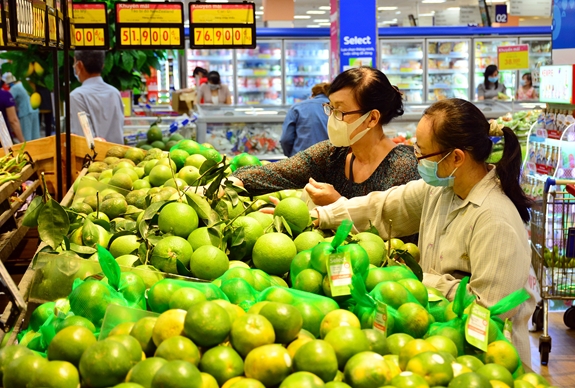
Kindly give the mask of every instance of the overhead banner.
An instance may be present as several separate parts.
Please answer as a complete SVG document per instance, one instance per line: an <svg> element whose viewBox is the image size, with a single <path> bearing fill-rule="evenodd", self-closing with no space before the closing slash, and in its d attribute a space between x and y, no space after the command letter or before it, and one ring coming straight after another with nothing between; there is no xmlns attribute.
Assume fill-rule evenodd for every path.
<svg viewBox="0 0 575 388"><path fill-rule="evenodd" d="M190 43L190 47L200 49L204 48L213 49L221 48L225 49L242 48L256 48L255 4L246 2L238 3L195 3L189 2Z"/></svg>
<svg viewBox="0 0 575 388"><path fill-rule="evenodd" d="M71 40L75 50L80 50L109 49L110 45L108 20L106 2L84 2L82 3L73 3L73 25L71 22Z"/></svg>
<svg viewBox="0 0 575 388"><path fill-rule="evenodd" d="M332 2L332 18L334 13L334 2L337 7L337 22L339 26L337 30L337 36L332 34L331 38L337 40L332 43L332 51L336 49L336 53L332 52L332 57L339 55L339 64L338 73L354 67L365 66L377 67L377 14L376 16L377 5L376 0L364 0L360 1L352 0L337 0ZM331 76L337 76L337 73ZM332 19L332 27L334 22Z"/></svg>
<svg viewBox="0 0 575 388"><path fill-rule="evenodd" d="M498 52L498 66L499 70L520 70L529 69L529 45L526 44L524 45L500 46L497 48Z"/></svg>
<svg viewBox="0 0 575 388"><path fill-rule="evenodd" d="M156 2L139 2L135 3L115 3L116 17L116 47L120 49L184 49L184 20L183 3L179 2L160 3Z"/></svg>

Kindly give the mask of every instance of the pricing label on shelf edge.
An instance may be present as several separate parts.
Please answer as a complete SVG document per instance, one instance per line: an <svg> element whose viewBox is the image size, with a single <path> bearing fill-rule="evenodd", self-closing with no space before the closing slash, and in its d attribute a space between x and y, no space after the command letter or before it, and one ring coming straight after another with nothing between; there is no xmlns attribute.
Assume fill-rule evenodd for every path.
<svg viewBox="0 0 575 388"><path fill-rule="evenodd" d="M73 24L70 25L71 31L72 45L77 49L92 49L99 48L106 49L110 47L109 36L109 32L106 3L104 2L96 2L94 3L73 3Z"/></svg>
<svg viewBox="0 0 575 388"><path fill-rule="evenodd" d="M177 49L184 48L183 4L179 2L173 3L116 3L116 41L119 48L133 49L138 48L144 49L149 48L160 49L158 48Z"/></svg>
<svg viewBox="0 0 575 388"><path fill-rule="evenodd" d="M253 48L256 46L255 15L255 3L189 3L190 25L190 48Z"/></svg>
<svg viewBox="0 0 575 388"><path fill-rule="evenodd" d="M529 69L529 45L515 45L511 46L502 46L498 47L498 66L500 70L516 70Z"/></svg>

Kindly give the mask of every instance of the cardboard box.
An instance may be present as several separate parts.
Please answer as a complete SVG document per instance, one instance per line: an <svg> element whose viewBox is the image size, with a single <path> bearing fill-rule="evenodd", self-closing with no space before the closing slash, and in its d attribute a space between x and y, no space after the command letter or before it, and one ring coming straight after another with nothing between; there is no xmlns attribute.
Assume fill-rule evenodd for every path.
<svg viewBox="0 0 575 388"><path fill-rule="evenodd" d="M173 110L179 113L184 114L189 114L190 110L192 109L194 104L196 100L196 91L190 91L188 90L184 91L176 91L172 93L172 103L171 105Z"/></svg>

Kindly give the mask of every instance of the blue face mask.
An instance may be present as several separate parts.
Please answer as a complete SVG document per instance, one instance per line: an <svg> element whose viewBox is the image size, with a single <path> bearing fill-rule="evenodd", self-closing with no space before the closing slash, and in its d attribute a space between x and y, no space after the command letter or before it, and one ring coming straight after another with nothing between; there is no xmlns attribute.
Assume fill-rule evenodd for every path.
<svg viewBox="0 0 575 388"><path fill-rule="evenodd" d="M432 186L439 187L452 187L454 184L454 178L453 174L456 172L457 168L455 168L451 174L447 177L443 178L437 176L438 164L447 158L452 152L451 150L445 157L443 157L440 161L436 162L425 159L420 160L418 166L418 171L422 179L428 184Z"/></svg>
<svg viewBox="0 0 575 388"><path fill-rule="evenodd" d="M520 79L520 83L522 87L523 86L527 85L527 81L526 81L522 79L521 81Z"/></svg>
<svg viewBox="0 0 575 388"><path fill-rule="evenodd" d="M492 83L494 83L498 82L499 78L498 80L498 77L488 77L488 81Z"/></svg>

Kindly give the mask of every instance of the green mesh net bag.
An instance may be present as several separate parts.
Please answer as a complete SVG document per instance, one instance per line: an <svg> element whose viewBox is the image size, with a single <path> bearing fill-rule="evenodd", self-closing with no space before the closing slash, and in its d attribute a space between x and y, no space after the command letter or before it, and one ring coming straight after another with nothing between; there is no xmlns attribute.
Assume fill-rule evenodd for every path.
<svg viewBox="0 0 575 388"><path fill-rule="evenodd" d="M109 336L111 331L119 325L126 323L134 323L139 321L140 319L148 317L156 317L160 314L140 309L125 306L115 305L110 305L107 309L105 315L99 334L99 340L103 340Z"/></svg>
<svg viewBox="0 0 575 388"><path fill-rule="evenodd" d="M281 286L277 280L265 272L259 269L254 269L242 267L234 267L229 269L221 276L213 281L212 283L220 287L222 286L223 282L233 279L244 279L255 291L260 292L272 286Z"/></svg>
<svg viewBox="0 0 575 388"><path fill-rule="evenodd" d="M214 300L218 299L229 300L219 287L212 283L196 282L167 278L158 282L148 290L147 296L148 300L148 306L151 311L158 313L164 312L171 308L183 308L182 303L187 301L186 305L199 298L202 300Z"/></svg>
<svg viewBox="0 0 575 388"><path fill-rule="evenodd" d="M224 280L221 284L220 288L227 297L231 303L235 304L242 308L244 311L248 311L257 301L259 293L249 282L242 278L237 277Z"/></svg>

